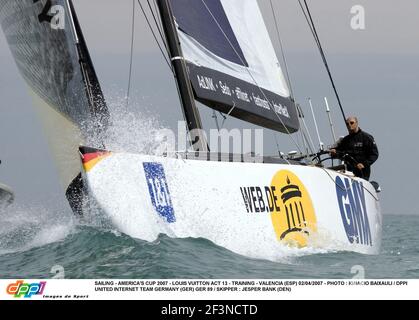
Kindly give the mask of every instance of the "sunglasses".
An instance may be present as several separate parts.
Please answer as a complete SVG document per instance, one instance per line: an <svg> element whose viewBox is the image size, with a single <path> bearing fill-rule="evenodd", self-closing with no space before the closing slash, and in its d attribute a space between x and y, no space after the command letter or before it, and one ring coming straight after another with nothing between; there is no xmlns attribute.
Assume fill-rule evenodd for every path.
<svg viewBox="0 0 419 320"><path fill-rule="evenodd" d="M350 121L352 122L347 122L347 125L352 125L356 123L355 121Z"/></svg>

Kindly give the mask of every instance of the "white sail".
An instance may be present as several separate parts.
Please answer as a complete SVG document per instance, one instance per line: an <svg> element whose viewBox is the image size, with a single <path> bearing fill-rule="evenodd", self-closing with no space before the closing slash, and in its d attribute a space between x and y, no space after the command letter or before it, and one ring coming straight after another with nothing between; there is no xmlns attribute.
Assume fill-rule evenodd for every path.
<svg viewBox="0 0 419 320"><path fill-rule="evenodd" d="M216 109L227 113L233 108L231 115L256 124L287 133L294 132L299 128L297 113L295 106L290 96L290 92L264 22L257 0L171 0L172 9L178 29L183 54L188 63L191 80L197 99Z"/></svg>
<svg viewBox="0 0 419 320"><path fill-rule="evenodd" d="M63 187L66 188L79 173L78 145L83 142L98 146L97 135L99 127L106 127L108 113L98 81L71 2L63 0L0 0L0 23L18 68L26 82L34 99L35 105L44 127L54 159L58 169Z"/></svg>

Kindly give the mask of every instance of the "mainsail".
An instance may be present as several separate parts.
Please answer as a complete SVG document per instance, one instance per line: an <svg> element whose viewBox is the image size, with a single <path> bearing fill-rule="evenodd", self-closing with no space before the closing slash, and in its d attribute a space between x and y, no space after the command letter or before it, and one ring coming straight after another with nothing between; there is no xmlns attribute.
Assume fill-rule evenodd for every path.
<svg viewBox="0 0 419 320"><path fill-rule="evenodd" d="M80 170L80 163L78 157L78 146L83 142L87 142L91 145L101 146L100 136L96 133L104 131L107 125L108 117L108 111L71 1L67 0L0 0L0 22L13 56L19 69L30 89L42 120L59 170L62 184L66 188L77 175Z"/></svg>
<svg viewBox="0 0 419 320"><path fill-rule="evenodd" d="M298 115L295 104L292 98L267 30L260 10L256 0L170 0L171 5L176 24L184 58L187 62L190 79L196 99L212 108L249 122L271 129L287 133L293 133L299 129Z"/></svg>

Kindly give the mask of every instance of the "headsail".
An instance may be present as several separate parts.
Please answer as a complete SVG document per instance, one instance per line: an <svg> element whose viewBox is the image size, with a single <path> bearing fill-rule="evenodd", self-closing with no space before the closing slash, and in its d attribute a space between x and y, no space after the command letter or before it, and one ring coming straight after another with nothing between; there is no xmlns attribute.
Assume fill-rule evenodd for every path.
<svg viewBox="0 0 419 320"><path fill-rule="evenodd" d="M177 27L184 57L188 63L190 79L195 93L196 99L213 108L249 122L282 132L291 133L299 129L298 115L280 66L258 5L256 0L170 0Z"/></svg>
<svg viewBox="0 0 419 320"><path fill-rule="evenodd" d="M59 170L62 183L66 187L78 173L80 166L78 158L78 147L80 143L88 141L92 145L101 145L96 136L89 141L88 137L93 137L92 132L96 133L106 127L108 118L108 111L79 25L72 4L70 0L0 0L0 22L13 56L20 71L29 86L34 98L48 137Z"/></svg>

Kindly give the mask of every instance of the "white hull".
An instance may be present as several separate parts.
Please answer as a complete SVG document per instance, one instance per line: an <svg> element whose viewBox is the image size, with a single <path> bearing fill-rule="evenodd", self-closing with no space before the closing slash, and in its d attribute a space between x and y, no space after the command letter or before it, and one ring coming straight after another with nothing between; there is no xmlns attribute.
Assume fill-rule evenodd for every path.
<svg viewBox="0 0 419 320"><path fill-rule="evenodd" d="M234 252L256 258L275 259L277 253L288 246L353 251L368 254L377 254L380 250L382 222L378 197L372 185L366 181L316 167L294 165L220 162L188 160L120 153L109 153L84 159L84 177L89 191L118 230L133 237L149 241L156 240L159 234L182 238L187 237L207 239Z"/></svg>

